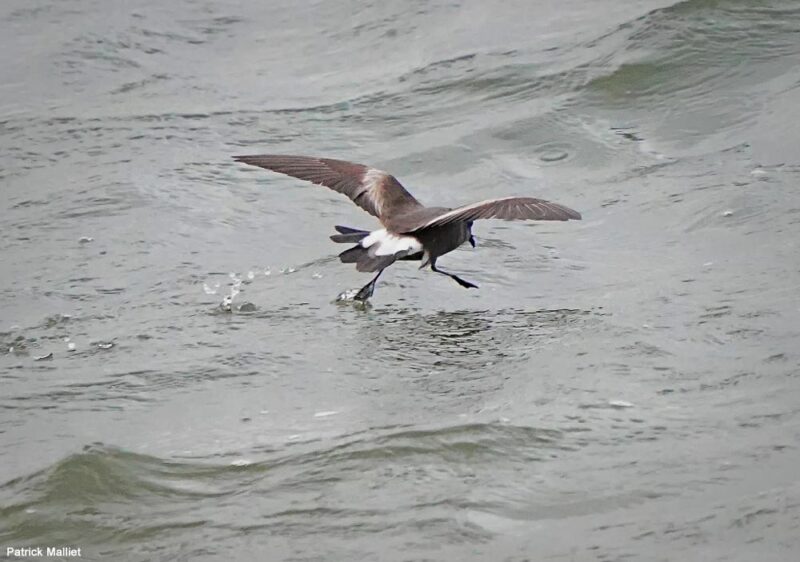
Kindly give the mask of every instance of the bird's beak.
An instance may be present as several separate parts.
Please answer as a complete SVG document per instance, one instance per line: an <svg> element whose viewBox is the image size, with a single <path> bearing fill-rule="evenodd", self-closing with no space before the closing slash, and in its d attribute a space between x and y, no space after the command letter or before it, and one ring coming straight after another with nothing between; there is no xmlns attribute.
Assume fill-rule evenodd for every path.
<svg viewBox="0 0 800 562"><path fill-rule="evenodd" d="M475 238L471 234L468 240L470 244L473 248L475 248L477 244Z"/></svg>

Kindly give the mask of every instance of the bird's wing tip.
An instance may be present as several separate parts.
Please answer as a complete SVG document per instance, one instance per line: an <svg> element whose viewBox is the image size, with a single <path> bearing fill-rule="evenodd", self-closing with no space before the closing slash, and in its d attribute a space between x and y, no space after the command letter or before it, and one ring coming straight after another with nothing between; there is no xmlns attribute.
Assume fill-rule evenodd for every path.
<svg viewBox="0 0 800 562"><path fill-rule="evenodd" d="M582 216L581 213L571 208L561 205L557 205L563 213L561 220L567 221L570 220L582 220Z"/></svg>

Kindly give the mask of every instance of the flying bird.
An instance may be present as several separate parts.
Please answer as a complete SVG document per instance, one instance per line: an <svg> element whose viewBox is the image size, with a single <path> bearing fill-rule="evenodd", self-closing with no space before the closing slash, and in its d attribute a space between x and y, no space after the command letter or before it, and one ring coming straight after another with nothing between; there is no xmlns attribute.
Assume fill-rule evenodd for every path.
<svg viewBox="0 0 800 562"><path fill-rule="evenodd" d="M337 233L330 237L334 242L356 244L338 255L343 263L355 263L359 272L378 272L353 298L359 301L367 301L373 294L376 283L383 270L398 260L421 260L420 270L429 265L432 271L449 276L464 288L478 288L474 284L437 267L437 259L468 242L475 248L476 243L472 233L473 221L480 219L525 220L581 220L581 215L568 207L536 198L512 196L486 200L455 208L437 207L426 207L410 194L396 178L386 172L367 166L342 160L290 155L248 155L233 157L238 162L259 167L329 188L345 195L365 211L378 218L383 228L371 231L342 226L335 226Z"/></svg>

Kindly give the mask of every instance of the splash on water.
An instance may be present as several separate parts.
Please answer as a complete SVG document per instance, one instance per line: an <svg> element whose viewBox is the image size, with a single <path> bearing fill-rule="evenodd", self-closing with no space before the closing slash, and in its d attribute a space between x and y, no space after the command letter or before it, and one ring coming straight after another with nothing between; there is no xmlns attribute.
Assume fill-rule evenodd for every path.
<svg viewBox="0 0 800 562"><path fill-rule="evenodd" d="M336 299L337 302L348 301L353 301L354 297L355 297L359 290L357 289L348 289L338 295Z"/></svg>
<svg viewBox="0 0 800 562"><path fill-rule="evenodd" d="M220 286L220 285L219 281L212 286L206 283L203 284L204 293L208 295L212 295L216 294Z"/></svg>
<svg viewBox="0 0 800 562"><path fill-rule="evenodd" d="M242 279L235 273L233 272L228 274L231 280L230 293L224 297L220 307L224 312L232 312L232 304L234 299L241 291Z"/></svg>

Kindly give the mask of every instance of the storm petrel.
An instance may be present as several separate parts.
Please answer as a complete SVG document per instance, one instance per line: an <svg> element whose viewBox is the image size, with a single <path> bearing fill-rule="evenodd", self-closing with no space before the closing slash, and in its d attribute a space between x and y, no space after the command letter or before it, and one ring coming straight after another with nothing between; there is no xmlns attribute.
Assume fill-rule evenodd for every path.
<svg viewBox="0 0 800 562"><path fill-rule="evenodd" d="M455 208L424 206L407 191L396 178L386 172L360 164L334 159L287 155L249 155L234 157L236 161L259 167L327 187L348 197L358 206L379 219L383 228L370 231L335 225L337 233L330 237L334 242L357 244L338 255L343 263L355 263L357 271L378 273L352 298L364 302L373 295L375 285L383 270L398 260L422 260L420 269L430 264L431 271L447 275L464 288L478 288L475 284L436 267L438 257L453 251L465 242L476 245L471 229L474 221L480 219L524 220L557 220L582 219L579 213L562 205L535 198L513 196L486 200Z"/></svg>

